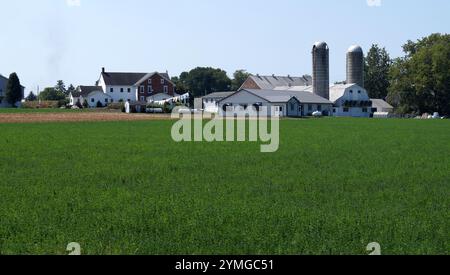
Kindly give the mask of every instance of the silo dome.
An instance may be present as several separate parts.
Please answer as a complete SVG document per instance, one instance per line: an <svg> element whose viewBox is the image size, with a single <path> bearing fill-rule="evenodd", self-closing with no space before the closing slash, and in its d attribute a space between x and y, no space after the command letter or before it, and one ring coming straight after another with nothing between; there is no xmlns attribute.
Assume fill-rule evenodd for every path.
<svg viewBox="0 0 450 275"><path fill-rule="evenodd" d="M327 43L325 42L316 42L314 45L315 48L320 49L327 49L328 47Z"/></svg>
<svg viewBox="0 0 450 275"><path fill-rule="evenodd" d="M363 53L361 52L363 52L362 48L358 45L354 45L352 46L348 49L348 53L355 52Z"/></svg>
<svg viewBox="0 0 450 275"><path fill-rule="evenodd" d="M347 63L347 84L356 84L364 88L364 53L361 47L357 45L354 45L349 48L347 52L347 60L346 65Z"/></svg>

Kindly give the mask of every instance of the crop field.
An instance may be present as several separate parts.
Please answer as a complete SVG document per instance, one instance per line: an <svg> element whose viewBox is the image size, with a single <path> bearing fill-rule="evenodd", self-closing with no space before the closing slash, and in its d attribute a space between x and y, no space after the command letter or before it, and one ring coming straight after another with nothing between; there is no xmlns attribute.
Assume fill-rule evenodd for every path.
<svg viewBox="0 0 450 275"><path fill-rule="evenodd" d="M372 242L380 243L383 254L450 254L450 121L339 119L281 120L280 147L276 153L260 153L260 144L251 142L175 143L171 137L172 121L62 122L42 123L0 124L0 254L67 254L66 247L69 242L80 242L83 254L142 254L146 255L261 254L299 255L320 254L368 254L365 247Z"/></svg>

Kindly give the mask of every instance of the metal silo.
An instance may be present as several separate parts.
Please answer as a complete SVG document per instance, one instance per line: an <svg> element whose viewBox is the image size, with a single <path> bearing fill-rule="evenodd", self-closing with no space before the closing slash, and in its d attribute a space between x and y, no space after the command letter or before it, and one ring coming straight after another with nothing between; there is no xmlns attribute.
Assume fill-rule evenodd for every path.
<svg viewBox="0 0 450 275"><path fill-rule="evenodd" d="M329 49L328 45L324 42L318 42L314 44L312 52L313 60L313 90L314 94L318 95L324 98L329 99Z"/></svg>
<svg viewBox="0 0 450 275"><path fill-rule="evenodd" d="M364 54L362 49L360 46L354 45L349 48L347 54L347 83L350 84L356 84L362 87L364 87Z"/></svg>

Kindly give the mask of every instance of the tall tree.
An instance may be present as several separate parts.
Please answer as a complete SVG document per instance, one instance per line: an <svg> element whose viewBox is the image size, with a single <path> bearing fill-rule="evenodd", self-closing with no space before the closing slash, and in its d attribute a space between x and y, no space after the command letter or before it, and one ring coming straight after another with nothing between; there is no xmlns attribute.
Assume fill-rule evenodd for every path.
<svg viewBox="0 0 450 275"><path fill-rule="evenodd" d="M30 101L36 101L37 99L37 97L33 92L32 90L29 95L26 97L26 101L32 102Z"/></svg>
<svg viewBox="0 0 450 275"><path fill-rule="evenodd" d="M233 75L232 85L231 89L234 91L237 91L243 84L251 74L249 73L245 70L237 70Z"/></svg>
<svg viewBox="0 0 450 275"><path fill-rule="evenodd" d="M9 77L9 80L7 84L5 96L7 102L15 107L15 104L20 101L23 97L21 84L19 79L16 73L12 73Z"/></svg>
<svg viewBox="0 0 450 275"><path fill-rule="evenodd" d="M391 84L388 99L390 103L399 108L399 111L403 113L431 113L436 111L442 114L450 115L450 34L433 34L428 37L421 39L416 42L408 41L403 48L406 56L395 61L390 72Z"/></svg>
<svg viewBox="0 0 450 275"><path fill-rule="evenodd" d="M54 88L55 88L55 90L59 92L67 95L67 92L66 87L63 80L58 80L57 83Z"/></svg>
<svg viewBox="0 0 450 275"><path fill-rule="evenodd" d="M231 79L228 77L226 72L222 70L209 67L198 67L188 72L183 72L180 76L179 81L184 84L186 89L192 93L196 97L203 96L213 92L222 91L229 91L231 88Z"/></svg>
<svg viewBox="0 0 450 275"><path fill-rule="evenodd" d="M365 59L365 87L369 94L370 98L385 99L388 94L388 89L390 84L389 79L389 72L392 61L388 53L385 48L380 48L378 45L374 44L369 51Z"/></svg>

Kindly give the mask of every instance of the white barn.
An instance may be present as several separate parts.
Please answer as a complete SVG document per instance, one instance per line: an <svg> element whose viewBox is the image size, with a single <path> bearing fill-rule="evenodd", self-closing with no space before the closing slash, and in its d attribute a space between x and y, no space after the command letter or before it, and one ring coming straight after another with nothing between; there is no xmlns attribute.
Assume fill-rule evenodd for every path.
<svg viewBox="0 0 450 275"><path fill-rule="evenodd" d="M344 117L371 117L372 113L372 103L367 91L363 88L356 84L339 84L330 87L330 101L334 103L333 112L333 116Z"/></svg>
<svg viewBox="0 0 450 275"><path fill-rule="evenodd" d="M332 108L332 102L309 92L301 91L279 91L273 90L243 89L219 101L218 106L219 112L225 111L227 108L240 109L246 109L251 106L257 107L266 107L270 113L278 113L283 117L300 117L311 114L316 111L320 111L326 114L331 114Z"/></svg>

